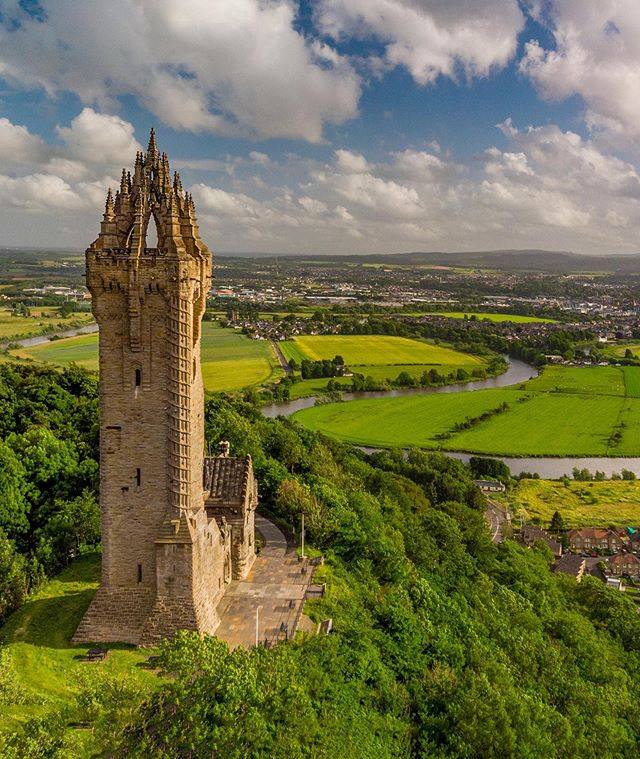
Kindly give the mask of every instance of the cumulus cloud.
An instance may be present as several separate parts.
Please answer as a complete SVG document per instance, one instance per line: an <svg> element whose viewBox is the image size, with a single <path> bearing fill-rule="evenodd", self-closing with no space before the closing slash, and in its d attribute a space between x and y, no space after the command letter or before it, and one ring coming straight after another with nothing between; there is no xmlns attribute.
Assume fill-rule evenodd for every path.
<svg viewBox="0 0 640 759"><path fill-rule="evenodd" d="M548 48L536 39L528 41L520 67L521 71L531 78L540 93L546 98L558 100L577 94L583 98L587 107L586 119L592 128L606 131L619 137L640 141L640 6L636 0L550 0L537 15L542 22L547 24L555 43L553 48Z"/></svg>
<svg viewBox="0 0 640 759"><path fill-rule="evenodd" d="M390 154L379 163L347 150L336 151L332 160L321 167L311 165L295 191L272 187L269 195L256 199L250 193L231 193L199 183L194 189L203 228L223 249L268 250L275 252L398 251L410 249L468 249L510 247L543 247L572 249L588 252L611 252L637 249L636 229L640 220L640 177L633 165L601 150L595 142L552 125L519 129L509 119L498 126L508 143L506 148L491 147L475 161L465 166L425 151L408 149Z"/></svg>
<svg viewBox="0 0 640 759"><path fill-rule="evenodd" d="M45 143L39 136L31 134L25 126L13 124L6 118L0 118L0 159L4 164L11 163L32 163L40 161L49 152Z"/></svg>
<svg viewBox="0 0 640 759"><path fill-rule="evenodd" d="M335 39L351 36L362 39L375 38L384 44L384 61L387 66L405 66L419 85L432 84L440 75L455 78L461 70L468 78L488 75L492 69L504 67L515 54L518 35L524 24L524 17L516 0L319 0L316 12L317 23L324 33Z"/></svg>
<svg viewBox="0 0 640 759"><path fill-rule="evenodd" d="M55 209L75 210L81 208L84 204L83 199L63 180L59 177L43 174L33 174L16 178L0 175L0 204L29 211L43 211Z"/></svg>
<svg viewBox="0 0 640 759"><path fill-rule="evenodd" d="M98 163L122 166L130 164L132 156L143 147L135 138L133 125L117 116L99 113L86 106L71 122L69 127L58 127L56 131L65 144L70 158L92 163Z"/></svg>
<svg viewBox="0 0 640 759"><path fill-rule="evenodd" d="M0 206L9 209L21 209L30 215L55 213L68 214L98 210L103 204L107 186L117 186L117 180L109 172L114 165L129 164L139 145L133 136L133 126L117 117L98 113L86 107L68 126L58 126L56 130L63 144L49 144L37 135L32 134L25 126L14 124L5 118L0 119L0 158L4 173L0 175Z"/></svg>
<svg viewBox="0 0 640 759"><path fill-rule="evenodd" d="M108 3L75 3L68 0L40 0L41 12L36 18L17 3L4 3L0 24L0 76L19 87L40 87L52 95L65 90L76 93L85 104L113 110L115 97L129 93L171 127L183 129L297 138L320 141L324 123L341 123L355 116L362 83L350 63L326 45L308 41L296 28L295 5L287 0L115 0Z"/></svg>

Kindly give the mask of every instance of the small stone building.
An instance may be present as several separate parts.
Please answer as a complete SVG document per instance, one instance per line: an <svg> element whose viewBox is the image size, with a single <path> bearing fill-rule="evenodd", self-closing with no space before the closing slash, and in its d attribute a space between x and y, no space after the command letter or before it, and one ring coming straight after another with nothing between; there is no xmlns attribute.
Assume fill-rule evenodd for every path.
<svg viewBox="0 0 640 759"><path fill-rule="evenodd" d="M257 484L254 476L251 456L233 457L229 455L229 444L222 441L219 456L212 458L205 458L204 467L205 509L209 520L215 519L220 528L230 532L230 557L225 562L225 582L232 578L239 580L245 579L255 559L254 522L255 511L258 499Z"/></svg>

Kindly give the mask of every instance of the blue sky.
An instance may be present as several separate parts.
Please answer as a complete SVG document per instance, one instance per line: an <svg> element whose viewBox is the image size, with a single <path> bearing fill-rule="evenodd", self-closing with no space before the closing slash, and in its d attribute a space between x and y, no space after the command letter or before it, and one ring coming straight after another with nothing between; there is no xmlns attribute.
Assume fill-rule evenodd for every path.
<svg viewBox="0 0 640 759"><path fill-rule="evenodd" d="M202 229L212 248L229 252L332 253L539 247L601 253L634 252L640 212L640 181L637 170L640 129L640 5L630 0L322 0L301 4L291 0L114 0L109 4L63 0L0 0L0 244L84 247L94 235L104 193L155 125L161 147L168 152L197 200Z"/></svg>

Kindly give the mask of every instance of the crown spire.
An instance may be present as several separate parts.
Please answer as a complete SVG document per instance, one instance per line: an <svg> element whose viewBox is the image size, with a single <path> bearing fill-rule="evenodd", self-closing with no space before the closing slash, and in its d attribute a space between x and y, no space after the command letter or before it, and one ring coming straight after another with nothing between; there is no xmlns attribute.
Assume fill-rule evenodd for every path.
<svg viewBox="0 0 640 759"><path fill-rule="evenodd" d="M123 167L122 172L120 186L120 194L128 194L129 190L129 182L126 169Z"/></svg>
<svg viewBox="0 0 640 759"><path fill-rule="evenodd" d="M157 153L157 149L155 137L155 130L152 126L150 131L148 147L147 151L150 156L155 156Z"/></svg>
<svg viewBox="0 0 640 759"><path fill-rule="evenodd" d="M112 220L114 217L114 210L115 212L113 197L111 188L109 186L105 206L105 211L104 216L105 220Z"/></svg>

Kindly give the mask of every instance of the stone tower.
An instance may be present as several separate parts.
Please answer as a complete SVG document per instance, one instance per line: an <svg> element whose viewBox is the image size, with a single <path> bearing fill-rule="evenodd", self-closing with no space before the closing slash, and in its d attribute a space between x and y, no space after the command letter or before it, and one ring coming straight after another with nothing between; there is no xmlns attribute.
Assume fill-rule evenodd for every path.
<svg viewBox="0 0 640 759"><path fill-rule="evenodd" d="M152 129L146 154L137 153L133 175L124 170L115 199L109 189L99 236L86 251L86 275L99 332L100 403L100 495L103 549L101 586L74 636L74 642L123 642L149 645L181 628L213 633L218 624L217 605L230 578L238 535L226 521L208 517L205 507L204 468L204 397L200 363L201 322L211 279L211 254L200 238L192 196L184 192L178 174L171 175L167 155L158 151ZM243 509L243 538L251 547L240 573L246 575L253 561L253 512L257 498ZM154 227L158 241L154 247L148 247Z"/></svg>

